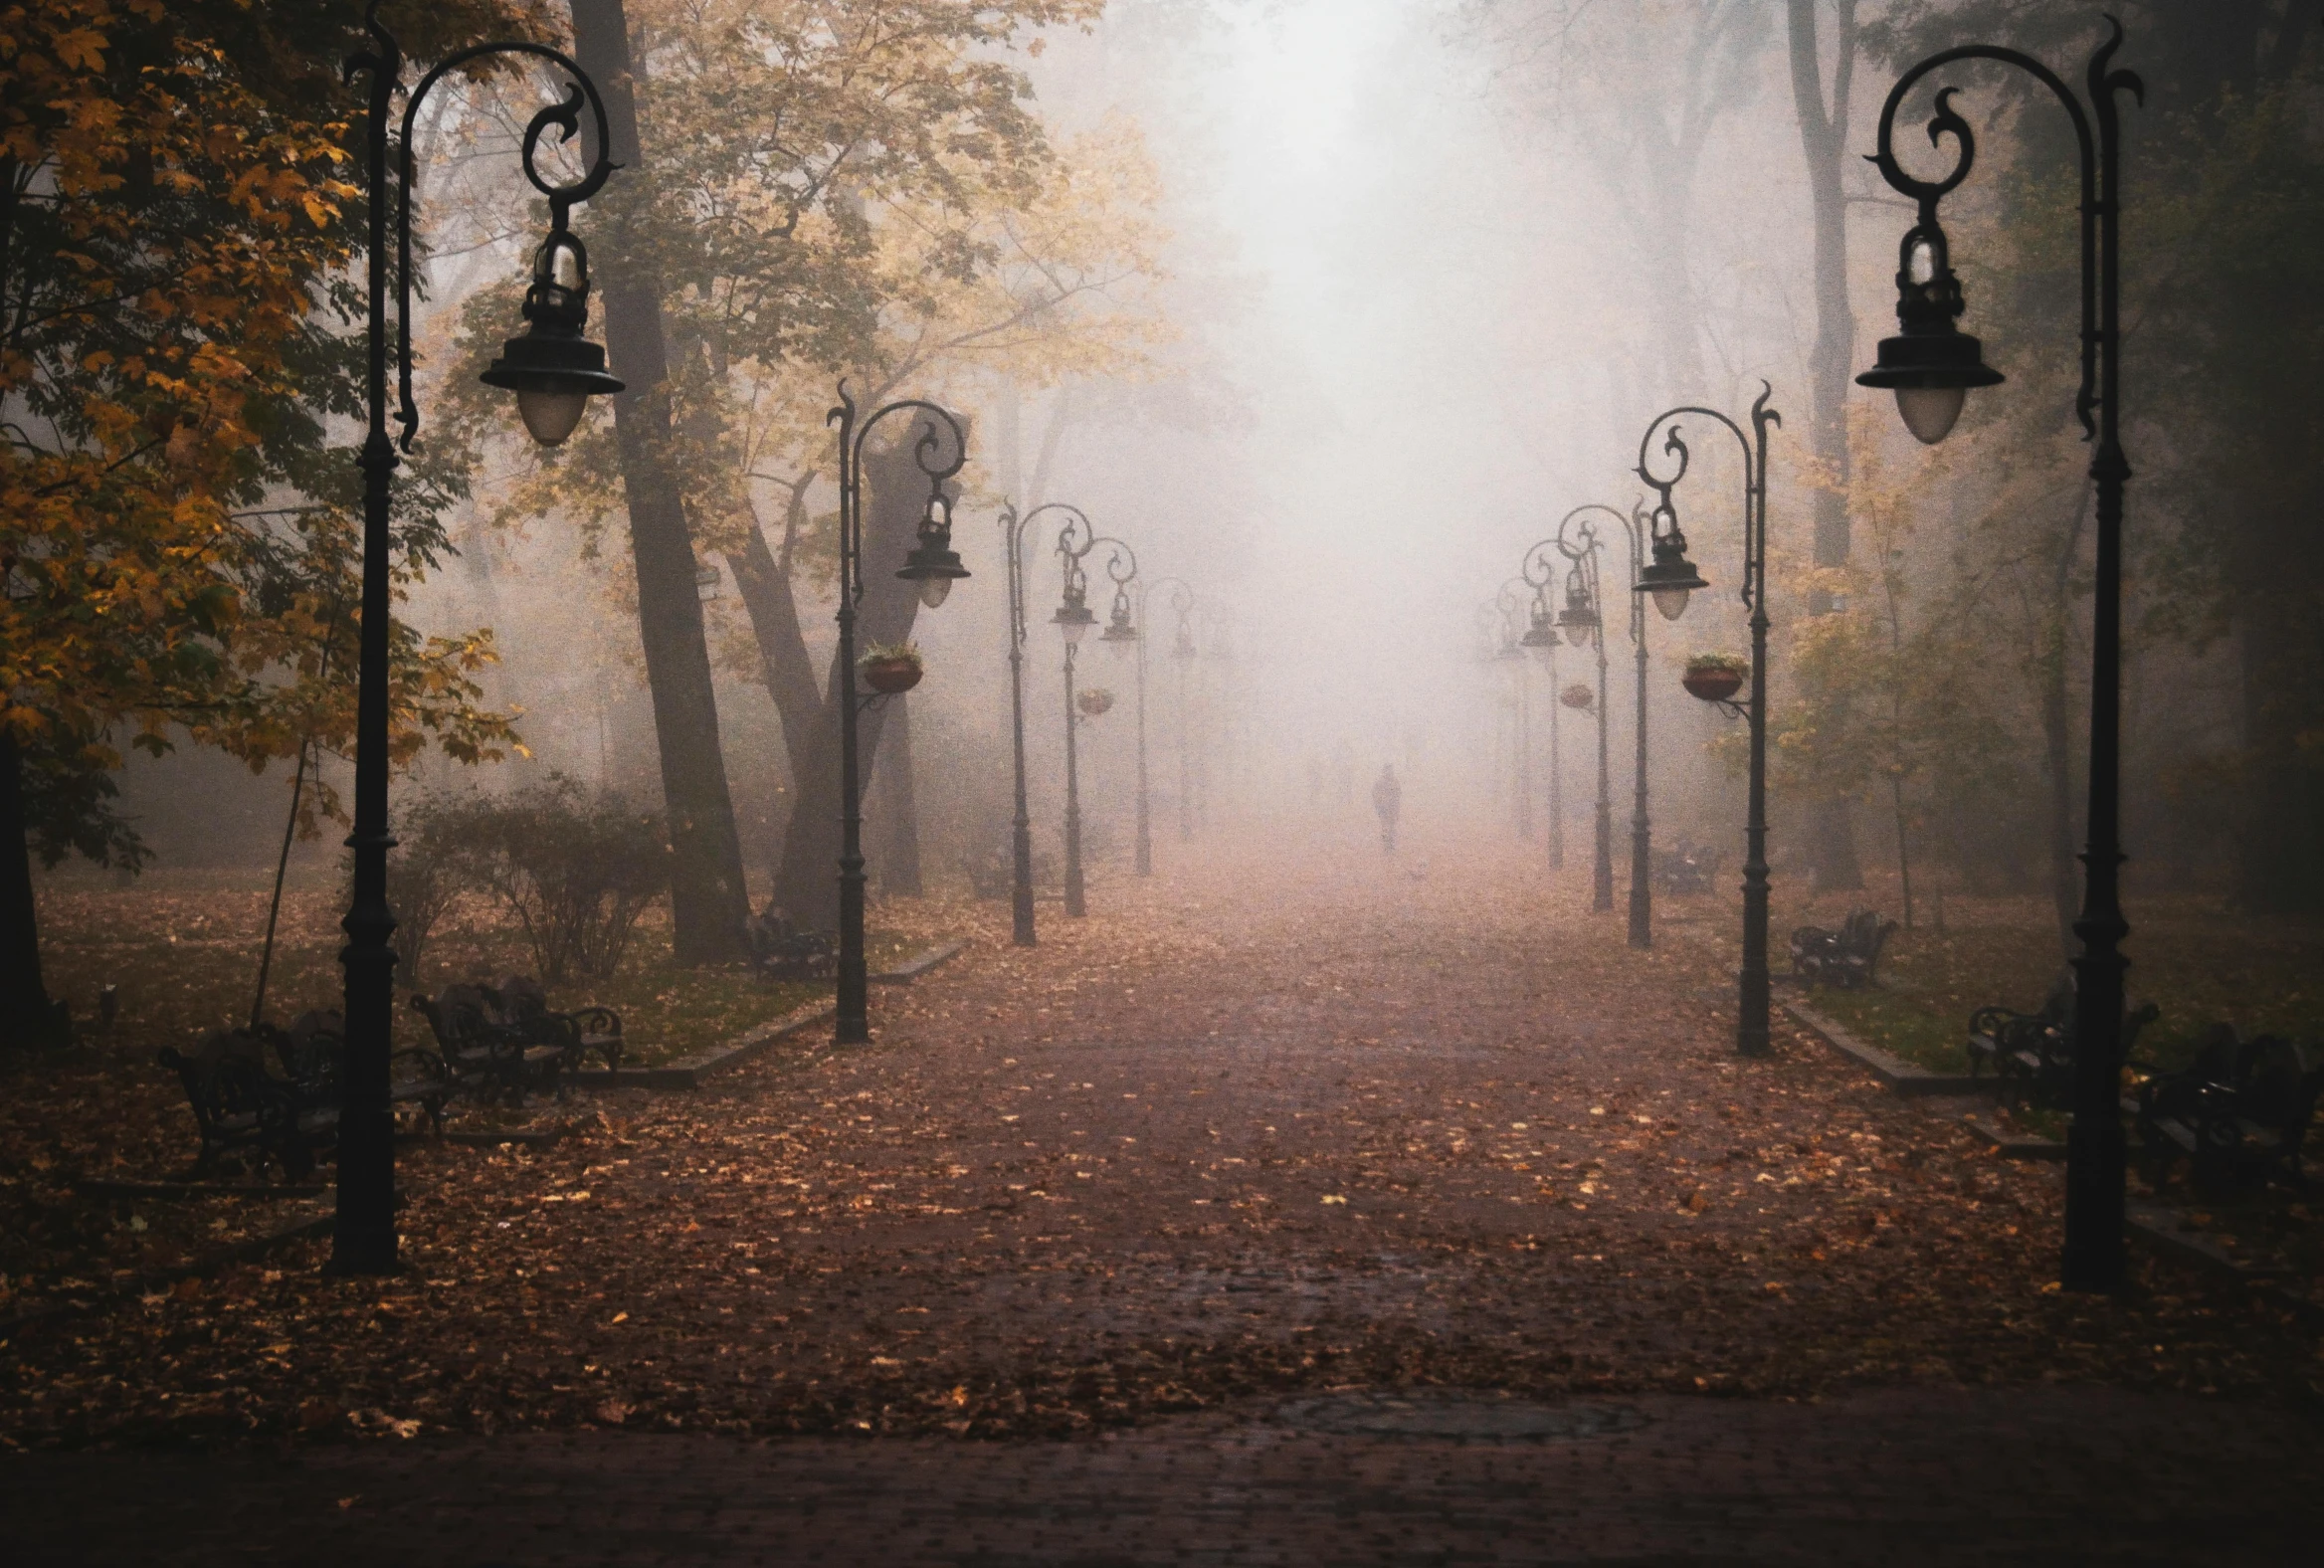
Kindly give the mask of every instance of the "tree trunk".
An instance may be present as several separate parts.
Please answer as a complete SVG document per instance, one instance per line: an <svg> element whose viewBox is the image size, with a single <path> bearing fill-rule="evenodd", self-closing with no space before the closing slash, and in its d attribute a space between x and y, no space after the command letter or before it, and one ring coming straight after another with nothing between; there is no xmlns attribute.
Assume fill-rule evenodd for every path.
<svg viewBox="0 0 2324 1568"><path fill-rule="evenodd" d="M917 897L924 893L913 770L911 710L908 695L892 697L888 729L874 779L878 787L878 805L872 822L881 846L878 853L879 888L882 894Z"/></svg>
<svg viewBox="0 0 2324 1568"><path fill-rule="evenodd" d="M836 662L823 676L821 697L797 710L805 722L793 721L793 708L783 709L783 733L789 746L794 805L783 838L783 859L774 873L774 900L801 924L827 931L839 925L839 669ZM927 480L910 450L917 424L885 448L865 450L865 600L858 624L858 646L898 643L911 636L911 624L920 609L918 590L895 574L916 536L927 497ZM864 769L875 765L888 703L872 703L857 733ZM802 643L796 656L781 650L783 666L804 665L808 656ZM769 637L762 631L759 652L765 658ZM787 679L776 694L796 685Z"/></svg>
<svg viewBox="0 0 2324 1568"><path fill-rule="evenodd" d="M1810 365L1811 431L1816 454L1827 481L1815 490L1813 562L1820 567L1843 567L1849 559L1850 530L1844 487L1851 476L1845 415L1855 329L1848 292L1845 204L1840 174L1845 157L1856 35L1856 0L1788 0L1790 64L1796 110L1812 197L1817 334ZM1811 803L1807 849L1817 889L1854 890L1863 886L1848 800L1836 795ZM1834 13L1835 62L1828 96L1820 52L1818 8L1830 2ZM1810 593L1809 614L1829 614L1837 607L1830 591L1820 588ZM1845 692L1827 693L1834 706L1845 707Z"/></svg>
<svg viewBox="0 0 2324 1568"><path fill-rule="evenodd" d="M2315 705L2309 691L2324 661L2324 636L2298 600L2268 578L2269 564L2297 558L2302 546L2282 531L2255 526L2243 578L2237 626L2245 775L2237 826L2236 902L2254 913L2308 915L2324 912L2324 760L2312 755Z"/></svg>
<svg viewBox="0 0 2324 1568"><path fill-rule="evenodd" d="M630 243L627 225L654 210L639 187L648 176L640 142L624 0L571 0L577 59L598 85L606 107L619 175L613 186L618 202L604 231L594 235L611 370L628 384L613 401L636 572L642 642L655 718L672 851L673 946L680 963L709 963L745 957L744 923L748 910L740 848L720 743L712 678L695 578L697 566L674 455L660 278L651 268L630 262L644 248Z"/></svg>
<svg viewBox="0 0 2324 1568"><path fill-rule="evenodd" d="M20 746L8 730L0 726L0 1044L23 1047L70 1044L71 1032L62 1003L52 1001L45 989L22 790Z"/></svg>

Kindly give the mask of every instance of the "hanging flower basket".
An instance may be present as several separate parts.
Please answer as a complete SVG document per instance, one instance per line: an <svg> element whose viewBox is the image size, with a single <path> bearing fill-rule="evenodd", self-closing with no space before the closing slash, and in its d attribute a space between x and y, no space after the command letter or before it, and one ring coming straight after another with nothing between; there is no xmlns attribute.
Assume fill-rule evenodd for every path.
<svg viewBox="0 0 2324 1568"><path fill-rule="evenodd" d="M1589 710L1595 706L1595 694L1586 684L1575 683L1567 686L1560 693L1560 701L1569 708L1579 710Z"/></svg>
<svg viewBox="0 0 2324 1568"><path fill-rule="evenodd" d="M1115 701L1114 692L1100 686L1080 689L1076 694L1076 706L1085 717L1094 719L1109 711Z"/></svg>
<svg viewBox="0 0 2324 1568"><path fill-rule="evenodd" d="M1733 656L1710 654L1691 657L1682 677L1682 685L1692 694L1705 701L1720 701L1732 699L1740 688L1749 670L1748 662Z"/></svg>
<svg viewBox="0 0 2324 1568"><path fill-rule="evenodd" d="M922 657L914 645L906 643L894 645L872 645L858 661L864 683L875 692L882 694L896 694L912 689L921 680L925 671Z"/></svg>

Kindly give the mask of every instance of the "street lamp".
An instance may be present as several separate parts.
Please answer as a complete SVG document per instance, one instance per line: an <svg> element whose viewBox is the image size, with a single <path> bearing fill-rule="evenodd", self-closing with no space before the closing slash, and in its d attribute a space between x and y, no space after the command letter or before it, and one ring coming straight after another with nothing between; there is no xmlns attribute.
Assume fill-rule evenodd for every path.
<svg viewBox="0 0 2324 1568"><path fill-rule="evenodd" d="M1556 688L1555 654L1560 642L1556 622L1549 608L1547 589L1553 577L1549 567L1535 563L1530 552L1521 566L1521 578L1532 591L1529 628L1518 641L1518 647L1529 651L1543 667L1553 693ZM1553 702L1550 714L1550 746L1549 819L1547 839L1549 865L1553 871L1563 869L1562 763L1558 712Z"/></svg>
<svg viewBox="0 0 2324 1568"><path fill-rule="evenodd" d="M882 420L899 413L917 413L927 418L912 448L915 463L930 484L916 542L896 576L914 584L923 607L942 605L954 582L970 575L951 546L951 514L944 485L965 466L965 434L953 414L930 402L910 398L888 403L858 423L857 406L843 382L826 424L837 426L840 489L838 644L842 764L843 842L839 863L840 920L835 1041L839 1045L869 1044L868 978L864 947L864 858L861 845L861 782L859 728L861 715L881 693L858 699L855 629L864 593L863 451L870 434ZM949 435L948 443L937 435L939 424Z"/></svg>
<svg viewBox="0 0 2324 1568"><path fill-rule="evenodd" d="M1137 783L1135 873L1142 878L1152 876L1150 801L1146 709L1147 662L1146 631L1150 623L1145 610L1155 589L1168 585L1172 590L1172 602L1179 615L1181 636L1184 636L1184 617L1192 602L1192 587L1173 575L1150 583L1140 582L1137 586L1135 620L1130 640L1135 642L1137 709ZM1184 761L1183 744L1183 691L1182 687L1181 726L1181 768L1183 788Z"/></svg>
<svg viewBox="0 0 2324 1568"><path fill-rule="evenodd" d="M1769 873L1766 858L1767 610L1765 601L1767 537L1766 508L1768 431L1781 417L1769 404L1773 389L1765 383L1752 407L1750 436L1723 413L1691 405L1658 414L1643 436L1636 473L1657 494L1648 525L1653 559L1640 574L1634 591L1649 595L1667 620L1682 616L1692 591L1710 586L1686 557L1686 541L1671 501L1671 490L1686 475L1690 454L1673 419L1697 415L1714 421L1735 436L1741 449L1743 476L1742 508L1744 559L1739 598L1751 610L1751 696L1743 703L1723 701L1718 705L1749 720L1749 787L1743 892L1742 962L1739 986L1738 1052L1751 1057L1770 1052L1770 982L1768 962ZM1657 479L1650 468L1653 437L1668 424L1661 450L1677 462L1668 479Z"/></svg>
<svg viewBox="0 0 2324 1568"><path fill-rule="evenodd" d="M411 216L418 175L413 132L418 109L439 80L492 54L530 57L552 64L568 78L566 97L534 113L520 145L523 174L549 202L550 230L535 254L522 313L528 327L484 374L484 382L514 392L526 430L542 445L558 445L578 425L589 396L624 389L605 369L604 350L585 336L589 288L586 249L568 227L571 208L599 191L612 171L606 115L595 85L573 60L552 48L524 41L491 42L456 52L427 73L407 98L399 134L391 146L388 125L404 63L398 42L378 18L378 0L364 14L371 45L350 58L345 75L366 74L368 430L358 462L364 481L364 522L356 744L352 897L342 924L345 1030L331 1274L391 1274L399 1268L394 1213L393 1127L389 1076L396 957L390 943L396 923L386 897L386 857L395 844L388 823L392 511L392 477L421 423L411 387ZM566 141L578 132L584 104L595 119L597 158L579 181L559 186L543 178L533 159L540 139L553 126ZM395 227L394 272L399 440L387 435L389 226Z"/></svg>
<svg viewBox="0 0 2324 1568"><path fill-rule="evenodd" d="M1648 730L1646 615L1645 597L1635 592L1630 597L1629 630L1634 645L1636 704L1632 856L1628 939L1631 946L1644 950L1651 947L1650 830L1648 816L1647 734ZM1626 518L1617 513L1628 546L1632 581L1641 581L1651 528L1651 514L1642 501Z"/></svg>
<svg viewBox="0 0 2324 1568"><path fill-rule="evenodd" d="M1089 519L1075 507L1060 506L1068 514L1056 543L1063 579L1061 604L1053 619L1064 640L1064 680L1066 752L1066 784L1065 897L1066 915L1078 918L1086 914L1084 877L1081 856L1077 758L1077 730L1080 720L1075 704L1074 676L1077 647L1096 619L1086 604L1087 585L1082 560L1100 544L1108 546L1107 572L1116 585L1114 614L1108 637L1115 627L1126 626L1129 612L1124 586L1135 574L1135 557L1121 541L1095 534Z"/></svg>
<svg viewBox="0 0 2324 1568"><path fill-rule="evenodd" d="M1594 827L1593 910L1604 912L1613 909L1613 882L1608 717L1608 663L1601 609L1604 546L1591 513L1602 511L1620 520L1620 514L1605 506L1592 504L1576 508L1561 519L1554 543L1559 554L1570 563L1565 586L1566 604L1558 623L1572 646L1595 646L1598 684L1596 696L1598 780Z"/></svg>
<svg viewBox="0 0 2324 1568"><path fill-rule="evenodd" d="M2120 132L2116 95L2143 98L2143 84L2134 73L2110 69L2124 33L2109 17L2110 35L2092 54L2085 73L2088 103L2038 60L2005 47L1972 45L1939 52L1902 74L1882 106L1874 161L1890 186L1918 203L1917 220L1903 238L1898 278L1900 334L1880 342L1876 364L1857 383L1894 390L1902 418L1917 439L1932 445L1948 436L1970 389L1998 384L2004 377L1983 363L1980 342L1953 325L1966 307L1938 216L1939 201L1965 180L1975 159L1973 130L1951 107L1952 87L1938 91L1928 132L1932 143L1954 136L1959 154L1952 171L1933 183L1907 176L1892 154L1894 119L1907 94L1921 79L1954 62L1983 59L2020 69L2050 90L2075 129L2080 172L2081 379L2075 407L2087 439L2096 439L2089 471L2096 490L2087 815L2083 907L2073 927L2083 946L2075 967L2073 1115L2069 1129L2061 1284L2075 1290L2111 1290L2124 1279L2125 1142L2118 1105L2125 962L2119 946L2129 931L2119 901L2120 587L2123 496L2130 470L2120 441L2119 296Z"/></svg>
<svg viewBox="0 0 2324 1568"><path fill-rule="evenodd" d="M1024 718L1023 672L1024 645L1028 634L1028 612L1022 549L1026 531L1033 518L1057 505L1037 507L1021 516L1012 503L1003 503L998 518L1006 559L1014 779L1012 913L1014 945L1029 947L1037 944Z"/></svg>

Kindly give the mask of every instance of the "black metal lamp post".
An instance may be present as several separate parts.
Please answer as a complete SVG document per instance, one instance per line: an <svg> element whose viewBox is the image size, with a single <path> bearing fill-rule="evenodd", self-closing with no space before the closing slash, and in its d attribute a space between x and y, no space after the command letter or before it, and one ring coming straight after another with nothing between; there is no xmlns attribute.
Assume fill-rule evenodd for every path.
<svg viewBox="0 0 2324 1568"><path fill-rule="evenodd" d="M1691 406L1668 410L1651 421L1642 441L1637 474L1657 493L1650 520L1652 560L1640 575L1634 591L1651 596L1659 613L1674 621L1685 612L1691 592L1709 586L1686 557L1686 541L1671 501L1671 490L1686 475L1690 455L1673 420L1696 415L1713 420L1736 437L1742 455L1744 562L1739 598L1749 608L1752 645L1749 699L1742 703L1720 701L1721 707L1748 718L1750 738L1741 973L1739 979L1738 1052L1752 1057L1770 1052L1770 982L1768 956L1769 873L1766 857L1767 635L1770 625L1766 607L1766 507L1768 431L1781 417L1769 404L1773 390L1767 384L1751 408L1749 437L1733 420L1715 410ZM1662 452L1677 460L1668 479L1657 479L1650 468L1653 437L1667 425Z"/></svg>
<svg viewBox="0 0 2324 1568"><path fill-rule="evenodd" d="M1970 389L1998 384L2004 377L1984 364L1979 341L1953 325L1965 308L1937 206L1971 171L1975 149L1971 128L1949 105L1956 89L1940 89L1927 132L1933 144L1951 134L1959 149L1953 170L1937 181L1920 181L1903 172L1892 151L1894 119L1909 90L1932 73L1958 61L1989 60L2022 70L2051 92L2072 121L2080 159L2081 378L2075 406L2086 436L2095 442L2089 473L2097 492L2084 900L2074 927L2083 949L2075 961L2075 1084L2069 1135L2061 1284L2073 1290L2110 1290L2123 1282L2126 1149L2118 1104L2126 962L2120 944L2129 931L2119 900L2120 586L2124 492L2130 470L2120 441L2119 320L2120 130L2116 96L2144 97L2138 76L2110 67L2124 34L2109 17L2110 34L2085 67L2087 101L2039 61L2007 47L1972 45L1939 52L1902 74L1882 107L1874 160L1891 187L1918 203L1917 221L1903 238L1898 278L1900 334L1880 342L1876 366L1856 378L1861 385L1893 389L1902 418L1917 439L1933 445L1949 434Z"/></svg>
<svg viewBox="0 0 2324 1568"><path fill-rule="evenodd" d="M1024 717L1023 673L1024 645L1029 631L1022 548L1026 527L1042 507L1021 517L1012 504L1004 504L998 518L1005 552L1010 640L1009 654L1011 682L1014 782L1012 912L1014 945L1029 947L1037 944Z"/></svg>
<svg viewBox="0 0 2324 1568"><path fill-rule="evenodd" d="M1630 597L1630 635L1634 645L1636 701L1631 882L1628 909L1628 942L1637 949L1651 948L1651 850L1648 811L1648 730L1646 615L1645 598L1634 592ZM1641 502L1623 522L1622 533L1628 545L1632 581L1639 581L1646 563L1646 542L1651 530L1650 511Z"/></svg>
<svg viewBox="0 0 2324 1568"><path fill-rule="evenodd" d="M619 392L623 384L606 373L603 349L584 337L589 287L585 249L568 227L571 207L595 194L611 173L605 112L594 85L577 64L555 49L524 41L491 42L457 52L428 72L407 98L399 135L391 142L388 125L404 60L394 36L378 21L379 0L364 14L371 45L348 60L346 75L368 74L366 156L368 184L368 433L359 458L365 500L356 744L352 898L343 923L346 1027L336 1186L336 1217L330 1273L387 1274L398 1269L389 1071L393 1024L395 920L386 898L386 856L395 843L388 821L392 477L421 423L412 392L410 339L411 216L417 173L412 130L419 107L440 79L475 60L491 55L527 56L552 64L568 78L565 99L535 112L522 139L523 173L550 204L550 231L533 258L533 280L522 308L528 330L508 343L484 380L516 393L521 420L539 443L556 446L577 426L591 394ZM579 181L561 186L544 179L534 161L539 139L553 127L564 141L577 133L585 104L594 117L599 155ZM387 434L389 235L391 213L395 229L394 291L399 441Z"/></svg>
<svg viewBox="0 0 2324 1568"><path fill-rule="evenodd" d="M1596 697L1598 783L1594 822L1593 910L1603 912L1613 909L1613 880L1608 715L1608 661L1601 614L1602 594L1603 544L1590 513L1601 510L1620 518L1611 508L1593 504L1573 509L1560 523L1555 543L1558 552L1570 563L1565 589L1566 603L1558 622L1571 646L1595 646L1598 683Z"/></svg>
<svg viewBox="0 0 2324 1568"><path fill-rule="evenodd" d="M1079 918L1086 914L1085 884L1081 854L1081 823L1078 793L1077 730L1080 722L1074 689L1075 656L1081 640L1096 619L1086 604L1087 584L1081 561L1101 543L1112 548L1107 564L1110 576L1128 551L1122 542L1095 534L1089 519L1078 508L1059 505L1068 515L1057 538L1056 551L1061 560L1063 584L1061 604L1053 619L1064 639L1064 679L1066 756L1066 806L1065 824L1065 905L1067 916ZM1126 622L1127 608L1119 589L1135 572L1134 556L1130 556L1128 575L1115 577L1121 619Z"/></svg>
<svg viewBox="0 0 2324 1568"><path fill-rule="evenodd" d="M1192 587L1175 576L1137 584L1135 615L1130 638L1136 645L1137 776L1135 874L1143 878L1152 876L1152 859L1146 701L1147 674L1146 632L1150 624L1145 610L1155 589L1168 585L1172 588L1174 608L1178 609L1182 631L1185 613L1192 603ZM1103 638L1118 647L1121 641L1113 636L1115 628L1109 627Z"/></svg>
<svg viewBox="0 0 2324 1568"><path fill-rule="evenodd" d="M864 948L865 861L861 844L861 781L859 729L862 712L883 693L858 698L855 630L864 590L863 450L872 431L888 416L909 411L928 417L913 447L914 461L929 481L930 491L914 547L895 576L915 583L923 606L933 609L943 604L953 583L970 575L951 546L951 516L943 485L965 465L965 435L954 415L932 403L912 398L888 403L858 423L857 406L843 382L826 424L837 426L840 488L838 647L842 764L843 846L839 862L840 920L835 1039L839 1045L869 1044L868 977ZM949 444L938 437L939 424L949 434Z"/></svg>

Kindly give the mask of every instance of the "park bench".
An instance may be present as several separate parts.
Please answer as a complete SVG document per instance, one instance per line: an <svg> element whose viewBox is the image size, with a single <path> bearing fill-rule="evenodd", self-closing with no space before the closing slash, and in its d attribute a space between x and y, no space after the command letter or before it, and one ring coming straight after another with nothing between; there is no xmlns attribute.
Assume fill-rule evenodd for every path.
<svg viewBox="0 0 2324 1568"><path fill-rule="evenodd" d="M1876 964L1887 939L1898 927L1895 921L1881 919L1874 911L1862 909L1851 911L1838 931L1808 924L1795 929L1789 939L1794 975L1811 984L1826 984L1849 990L1876 983Z"/></svg>
<svg viewBox="0 0 2324 1568"><path fill-rule="evenodd" d="M577 1071L589 1056L595 1055L607 1070L619 1069L624 1044L621 1019L614 1010L594 1003L567 1012L550 1009L545 989L530 976L505 976L496 987L501 1020L532 1035L537 1044L558 1046L569 1052L564 1071Z"/></svg>
<svg viewBox="0 0 2324 1568"><path fill-rule="evenodd" d="M248 1148L281 1164L290 1180L301 1180L312 1172L317 1155L334 1147L343 1095L343 1030L336 1012L309 1012L285 1029L266 1024L214 1033L189 1055L164 1047L159 1063L179 1076L202 1141L195 1174L206 1174L222 1152ZM407 1050L391 1054L390 1103L418 1103L438 1130L450 1086L443 1063L431 1052Z"/></svg>
<svg viewBox="0 0 2324 1568"><path fill-rule="evenodd" d="M1652 855L1654 882L1658 890L1670 894L1686 894L1706 892L1711 889L1724 856L1716 851L1682 846L1672 850L1655 850Z"/></svg>
<svg viewBox="0 0 2324 1568"><path fill-rule="evenodd" d="M579 1038L542 1038L557 1033L511 1019L498 986L456 984L443 988L434 998L413 994L410 1005L427 1020L456 1092L482 1102L519 1106L534 1092L562 1094L562 1078L569 1062L578 1063Z"/></svg>
<svg viewBox="0 0 2324 1568"><path fill-rule="evenodd" d="M830 979L837 974L837 949L831 935L801 927L773 903L745 923L754 972L763 980L779 982Z"/></svg>
<svg viewBox="0 0 2324 1568"><path fill-rule="evenodd" d="M2311 1066L2308 1053L2295 1043L2271 1035L2240 1042L2231 1026L2220 1025L2209 1034L2194 1063L2180 1072L2154 1075L2139 1085L2135 1104L2144 1173L2150 1185L2159 1189L2180 1159L2188 1160L2193 1187L2206 1194L2261 1185L2278 1175L2304 1191L2303 1146L2324 1089L2324 1066Z"/></svg>
<svg viewBox="0 0 2324 1568"><path fill-rule="evenodd" d="M1989 1070L2007 1097L2014 1099L2022 1095L2060 1109L2070 1104L2074 1078L2075 1045L2073 1031L2075 980L2069 968L2053 984L2038 1012L2027 1014L1999 1006L1982 1007L1969 1018L1967 1049L1973 1082ZM2130 1065L2137 1036L2159 1016L2159 1007L2151 1002L2125 1010L2121 1040L2122 1062Z"/></svg>

